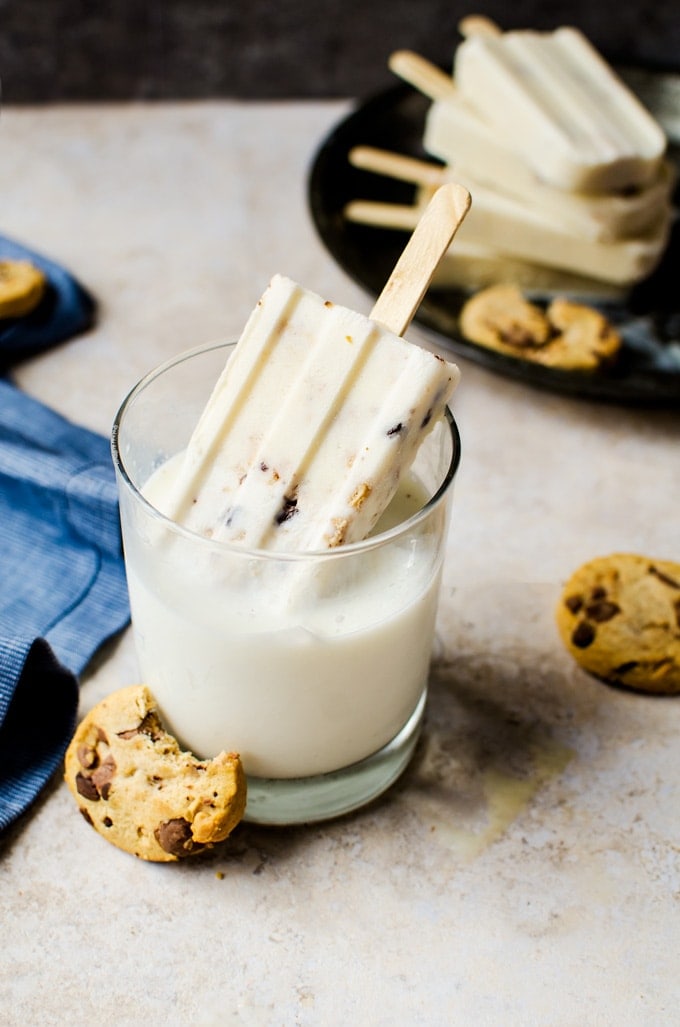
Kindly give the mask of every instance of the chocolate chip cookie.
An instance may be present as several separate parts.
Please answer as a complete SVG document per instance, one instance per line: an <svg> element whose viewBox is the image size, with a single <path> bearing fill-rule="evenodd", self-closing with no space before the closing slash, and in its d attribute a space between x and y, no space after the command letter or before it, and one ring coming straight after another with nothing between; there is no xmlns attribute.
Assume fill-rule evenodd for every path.
<svg viewBox="0 0 680 1027"><path fill-rule="evenodd" d="M638 554L622 553L594 559L578 569L564 587L556 614L558 629L568 650L585 670L613 684L652 693L671 694L680 692L680 564L666 560L654 560Z"/></svg>
<svg viewBox="0 0 680 1027"><path fill-rule="evenodd" d="M191 754L180 750L177 740L163 729L152 694L144 685L136 685L114 692L92 709L78 726L65 756L65 779L86 821L111 843L145 860L167 862L193 855L226 838L242 817L246 806L246 779L238 755L222 752L212 760L200 761Z"/></svg>
<svg viewBox="0 0 680 1027"><path fill-rule="evenodd" d="M46 286L46 279L44 273L29 261L23 260L1 260L0 265L0 319L16 318L24 316L36 308L44 294Z"/></svg>
<svg viewBox="0 0 680 1027"><path fill-rule="evenodd" d="M465 303L460 314L460 329L464 337L484 347L542 365L567 370L591 372L615 361L621 346L621 338L602 314L594 308L558 296L545 309L527 300L515 285L499 284L480 291Z"/></svg>

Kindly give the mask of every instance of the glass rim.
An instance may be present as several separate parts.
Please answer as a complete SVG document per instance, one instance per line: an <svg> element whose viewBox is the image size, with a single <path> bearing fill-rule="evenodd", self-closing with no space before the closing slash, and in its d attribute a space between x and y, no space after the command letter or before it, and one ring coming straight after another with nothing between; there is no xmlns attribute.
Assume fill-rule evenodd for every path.
<svg viewBox="0 0 680 1027"><path fill-rule="evenodd" d="M115 415L111 431L110 444L114 466L123 483L153 518L174 533L196 544L243 557L290 562L319 561L320 558L337 559L384 546L395 538L405 534L427 517L443 500L459 467L461 456L461 437L451 409L446 405L444 422L449 429L452 445L452 452L446 472L435 492L418 511L405 520L387 530L358 541L327 549L291 551L247 547L240 544L211 539L180 524L165 515L148 500L129 474L119 445L121 425L129 408L137 397L151 384L169 370L193 358L213 351L234 348L237 340L209 342L179 353L156 366L142 376L124 397Z"/></svg>

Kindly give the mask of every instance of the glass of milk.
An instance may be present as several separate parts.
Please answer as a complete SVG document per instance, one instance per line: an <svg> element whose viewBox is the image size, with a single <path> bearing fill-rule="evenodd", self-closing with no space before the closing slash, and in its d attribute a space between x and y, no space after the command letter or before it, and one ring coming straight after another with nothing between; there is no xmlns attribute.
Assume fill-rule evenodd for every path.
<svg viewBox="0 0 680 1027"><path fill-rule="evenodd" d="M167 519L157 510L200 414L234 345L219 343L181 354L144 377L124 400L113 426L112 445L119 489L121 519L135 642L142 678L156 698L165 724L185 748L206 759L223 750L239 752L248 778L247 820L282 825L322 820L356 809L384 791L404 770L417 742L424 711L452 484L460 455L460 440L451 413L426 438L407 481L368 540L322 552L282 554L211 541Z"/></svg>

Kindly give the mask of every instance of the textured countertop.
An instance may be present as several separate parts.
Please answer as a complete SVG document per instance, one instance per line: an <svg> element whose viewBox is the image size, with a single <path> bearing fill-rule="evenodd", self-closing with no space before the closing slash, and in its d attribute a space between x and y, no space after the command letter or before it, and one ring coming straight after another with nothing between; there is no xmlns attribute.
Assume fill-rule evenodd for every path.
<svg viewBox="0 0 680 1027"><path fill-rule="evenodd" d="M655 699L613 690L582 674L561 649L552 613L562 582L582 560L619 549L680 560L679 415L592 404L539 392L460 361L463 377L452 404L463 439L463 461L457 481L426 729L416 758L398 785L368 809L332 824L283 830L243 825L205 860L168 866L148 865L109 846L85 824L59 780L0 845L0 889L3 930L0 981L0 1019L4 1024L207 1025L520 1025L648 1027L677 1023L677 956L680 939L680 699ZM123 395L146 370L177 352L213 338L236 336L272 273L281 271L336 301L368 312L372 301L335 266L315 235L306 207L306 173L317 143L348 108L345 103L225 104L4 109L0 123L0 230L66 264L94 293L102 305L96 329L16 368L20 387L80 423L106 434ZM100 655L82 683L82 709L138 677L129 631Z"/></svg>

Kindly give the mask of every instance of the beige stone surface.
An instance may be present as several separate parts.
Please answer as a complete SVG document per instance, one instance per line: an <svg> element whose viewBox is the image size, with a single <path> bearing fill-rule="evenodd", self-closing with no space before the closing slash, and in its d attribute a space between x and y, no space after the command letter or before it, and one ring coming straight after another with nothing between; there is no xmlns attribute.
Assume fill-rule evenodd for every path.
<svg viewBox="0 0 680 1027"><path fill-rule="evenodd" d="M208 1025L447 1025L503 1027L652 1027L677 1023L677 956L680 939L680 700L650 698L608 689L578 670L560 646L552 618L561 583L579 562L620 548L680 559L679 415L610 407L538 392L461 361L463 377L453 405L463 438L463 461L457 483L426 728L414 762L390 793L363 811L328 825L283 830L243 825L204 861L168 866L145 865L108 845L81 820L64 785L57 780L26 818L0 841L0 904L4 939L0 956L0 1020L3 1024ZM5 109L0 120L0 230L67 264L93 291L102 305L95 330L15 369L20 387L81 423L106 434L124 393L152 366L179 351L216 337L235 336L272 273L281 271L335 300L368 312L372 301L335 266L317 238L306 208L306 174L317 144L349 107L336 102L256 105L222 104ZM83 709L138 675L128 632L102 653L82 684Z"/></svg>

